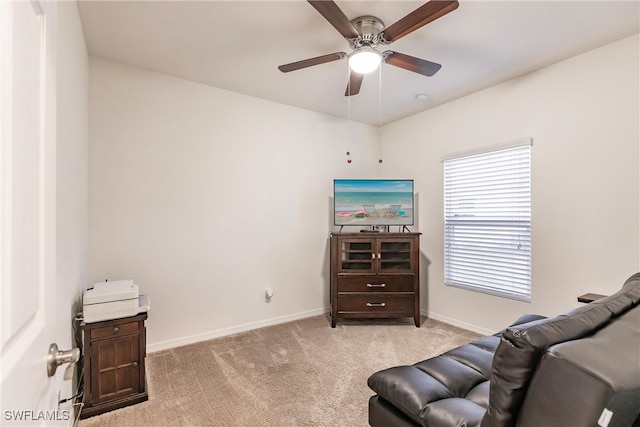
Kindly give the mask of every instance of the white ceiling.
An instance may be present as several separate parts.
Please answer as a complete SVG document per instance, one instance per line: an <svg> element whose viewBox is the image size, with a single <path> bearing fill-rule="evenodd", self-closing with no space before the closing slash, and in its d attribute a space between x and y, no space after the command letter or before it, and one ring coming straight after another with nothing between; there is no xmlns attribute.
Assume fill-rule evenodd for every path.
<svg viewBox="0 0 640 427"><path fill-rule="evenodd" d="M344 96L348 76L347 61L341 60L283 74L277 69L279 65L334 52L351 52L348 43L310 4L302 0L276 1L91 1L77 1L90 56L96 56L224 89L285 104L375 125L385 124L519 76L572 56L637 33L640 29L640 1L495 1L461 0L457 9L382 49L389 49L443 64L441 69L434 77L427 77L385 64L381 70L365 77L360 93L352 98ZM422 5L424 1L389 0L385 1L354 1L336 0L337 4L349 19L364 15L376 15L388 26ZM417 99L416 94L428 94L426 101Z"/></svg>

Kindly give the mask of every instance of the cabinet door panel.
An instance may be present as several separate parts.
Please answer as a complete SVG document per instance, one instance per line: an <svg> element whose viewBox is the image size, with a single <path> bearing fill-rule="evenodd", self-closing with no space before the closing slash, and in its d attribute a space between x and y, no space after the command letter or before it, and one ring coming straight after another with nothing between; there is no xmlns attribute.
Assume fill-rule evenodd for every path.
<svg viewBox="0 0 640 427"><path fill-rule="evenodd" d="M403 273L413 272L415 268L414 243L414 239L381 239L379 243L379 264L378 269L380 273L399 272L405 272Z"/></svg>
<svg viewBox="0 0 640 427"><path fill-rule="evenodd" d="M137 374L137 370L133 365L128 365L120 368L116 370L116 381L117 385L118 393L129 394L137 392L137 380L136 382Z"/></svg>
<svg viewBox="0 0 640 427"><path fill-rule="evenodd" d="M91 343L91 390L94 404L126 396L139 390L139 334L99 341Z"/></svg>
<svg viewBox="0 0 640 427"><path fill-rule="evenodd" d="M375 239L342 239L338 248L339 252L338 257L338 272L348 272L371 273L375 271L376 262L375 255Z"/></svg>

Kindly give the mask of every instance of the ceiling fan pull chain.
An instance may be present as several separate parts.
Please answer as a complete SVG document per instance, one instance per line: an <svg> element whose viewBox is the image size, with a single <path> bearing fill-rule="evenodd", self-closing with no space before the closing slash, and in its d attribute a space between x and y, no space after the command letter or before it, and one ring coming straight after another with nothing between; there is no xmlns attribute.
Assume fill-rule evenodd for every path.
<svg viewBox="0 0 640 427"><path fill-rule="evenodd" d="M347 164L351 164L352 160L350 156L351 134L351 96L348 96L348 128L347 147L348 151L346 152L347 156ZM348 78L348 85L347 90L350 95L351 92L351 80L352 79ZM347 63L347 71L348 77L351 72Z"/></svg>
<svg viewBox="0 0 640 427"><path fill-rule="evenodd" d="M382 164L383 160L382 159L382 106L382 67L379 67L379 109L378 107L379 123L379 164Z"/></svg>

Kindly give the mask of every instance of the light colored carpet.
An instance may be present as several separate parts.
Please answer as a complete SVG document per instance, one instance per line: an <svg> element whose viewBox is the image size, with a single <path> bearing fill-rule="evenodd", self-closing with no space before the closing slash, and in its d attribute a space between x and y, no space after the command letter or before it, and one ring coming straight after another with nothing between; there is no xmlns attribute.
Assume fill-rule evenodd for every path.
<svg viewBox="0 0 640 427"><path fill-rule="evenodd" d="M368 320L350 320L342 322L333 330L326 316L317 316L296 321L154 353L147 356L147 373L149 401L80 421L79 427L146 426L367 426L367 404L372 392L367 386L367 378L376 371L401 364L412 364L478 338L478 334L428 319L417 329L409 319L372 321Z"/></svg>

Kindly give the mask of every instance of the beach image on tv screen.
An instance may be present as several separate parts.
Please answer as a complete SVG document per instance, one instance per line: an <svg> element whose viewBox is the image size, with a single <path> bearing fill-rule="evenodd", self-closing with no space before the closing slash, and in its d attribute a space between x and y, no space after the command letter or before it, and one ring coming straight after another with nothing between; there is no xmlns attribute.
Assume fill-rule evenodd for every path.
<svg viewBox="0 0 640 427"><path fill-rule="evenodd" d="M344 180L334 180L334 225L413 225L413 180L360 180L346 179Z"/></svg>

